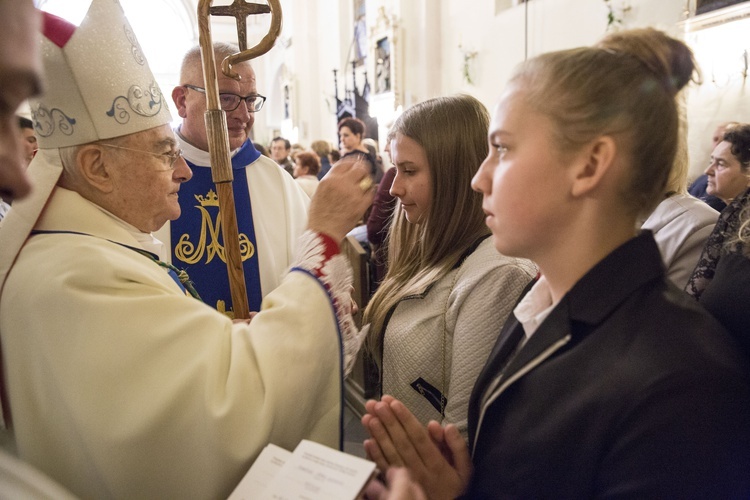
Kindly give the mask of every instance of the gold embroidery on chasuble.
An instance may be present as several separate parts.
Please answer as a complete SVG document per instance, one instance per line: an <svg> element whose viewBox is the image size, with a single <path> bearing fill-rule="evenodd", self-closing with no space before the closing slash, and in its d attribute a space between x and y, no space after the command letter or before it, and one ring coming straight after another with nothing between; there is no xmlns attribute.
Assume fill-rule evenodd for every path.
<svg viewBox="0 0 750 500"><path fill-rule="evenodd" d="M209 263L216 257L226 264L225 250L220 241L222 216L219 210L218 195L211 189L206 195L194 195L199 204L194 206L201 214L201 226L198 241L194 243L190 241L191 235L187 233L182 234L174 249L175 256L180 260L188 264L196 264L200 262ZM253 257L256 248L245 233L239 233L240 253L243 262Z"/></svg>

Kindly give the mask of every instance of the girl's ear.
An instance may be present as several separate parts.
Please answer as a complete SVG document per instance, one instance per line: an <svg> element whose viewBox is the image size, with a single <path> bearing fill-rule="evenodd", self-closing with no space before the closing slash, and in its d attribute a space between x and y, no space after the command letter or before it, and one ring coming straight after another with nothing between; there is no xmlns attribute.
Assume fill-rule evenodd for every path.
<svg viewBox="0 0 750 500"><path fill-rule="evenodd" d="M605 175L614 167L617 151L617 145L614 139L610 136L600 136L583 148L581 152L576 155L572 170L573 179L571 193L574 197L585 196L600 185Z"/></svg>

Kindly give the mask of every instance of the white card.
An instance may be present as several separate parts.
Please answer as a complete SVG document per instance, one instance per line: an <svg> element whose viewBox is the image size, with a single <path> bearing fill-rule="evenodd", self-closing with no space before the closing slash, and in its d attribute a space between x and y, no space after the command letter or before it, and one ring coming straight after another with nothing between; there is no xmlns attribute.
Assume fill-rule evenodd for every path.
<svg viewBox="0 0 750 500"><path fill-rule="evenodd" d="M258 498L265 500L295 500L299 499L318 500L353 500L358 496L375 469L375 463L356 457L308 440L302 440L284 466L268 487Z"/></svg>
<svg viewBox="0 0 750 500"><path fill-rule="evenodd" d="M237 486L228 499L229 500L249 500L257 498L260 493L265 490L292 455L293 453L273 444L268 444L263 450L242 480Z"/></svg>

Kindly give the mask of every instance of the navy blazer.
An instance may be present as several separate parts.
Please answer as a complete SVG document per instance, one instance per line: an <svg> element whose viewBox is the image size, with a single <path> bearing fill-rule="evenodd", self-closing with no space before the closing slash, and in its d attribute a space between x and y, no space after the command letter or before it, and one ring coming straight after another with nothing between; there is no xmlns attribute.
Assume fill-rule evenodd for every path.
<svg viewBox="0 0 750 500"><path fill-rule="evenodd" d="M508 319L488 360L475 385L469 405L469 437L475 471L468 492L468 498L750 498L750 367L727 332L690 297L667 281L657 245L646 230L611 253L574 285L523 347L514 352L523 328L513 315Z"/></svg>

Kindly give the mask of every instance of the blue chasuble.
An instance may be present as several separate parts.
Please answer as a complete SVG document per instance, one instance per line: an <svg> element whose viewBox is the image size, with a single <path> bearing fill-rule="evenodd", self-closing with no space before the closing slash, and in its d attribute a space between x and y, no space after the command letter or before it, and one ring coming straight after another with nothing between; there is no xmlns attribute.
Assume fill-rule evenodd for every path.
<svg viewBox="0 0 750 500"><path fill-rule="evenodd" d="M173 265L186 270L205 303L232 317L233 308L226 265L223 236L217 195L210 168L199 166L187 161L193 172L192 180L181 185L179 196L181 215L177 220L171 222L171 252ZM245 167L261 156L248 139L232 158L233 185L242 260L250 311L259 311L262 299L259 266L250 198Z"/></svg>

